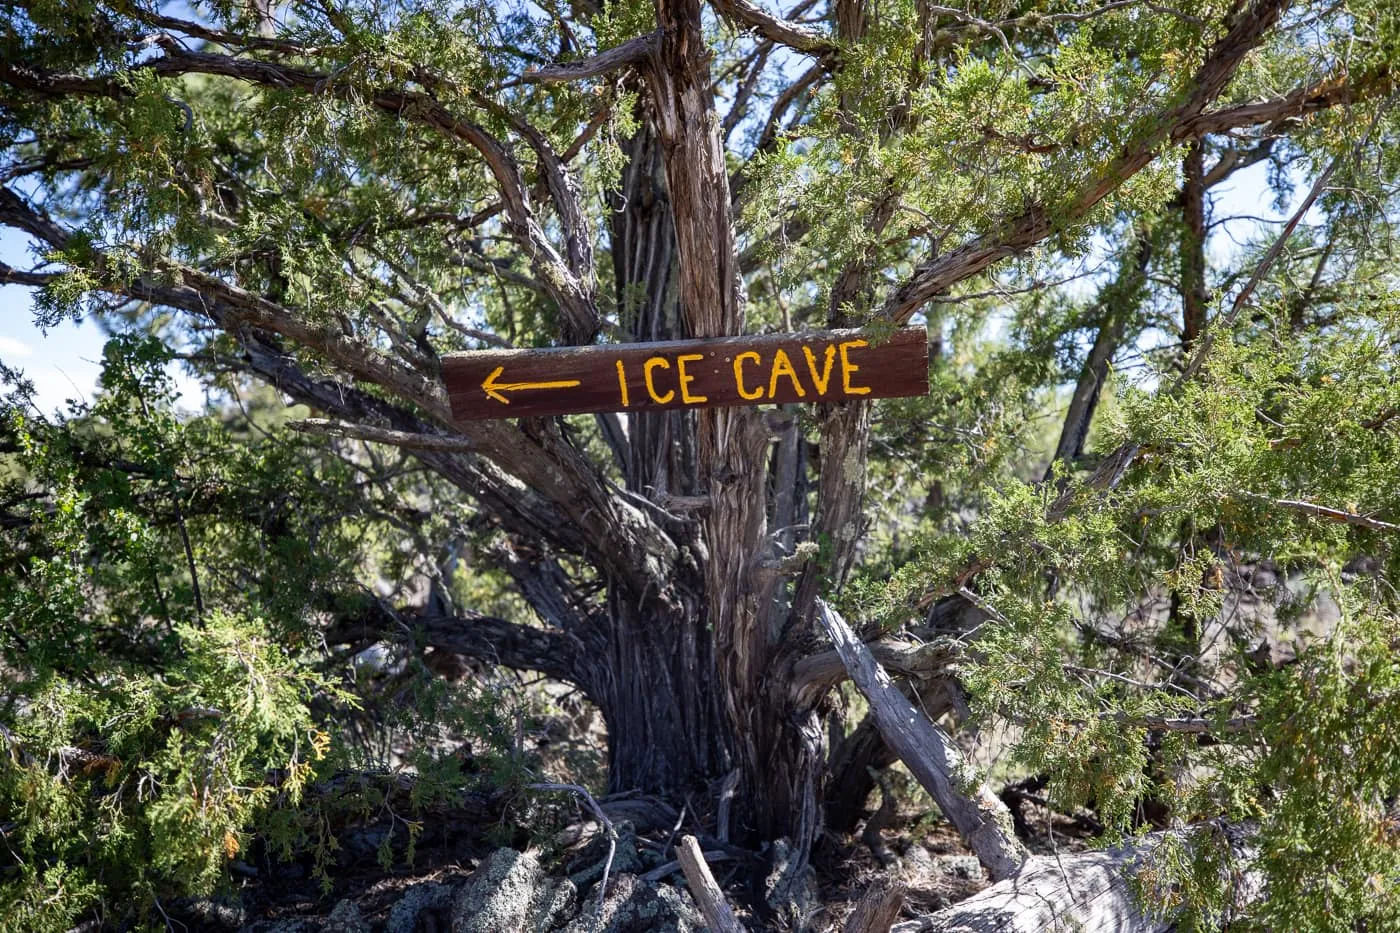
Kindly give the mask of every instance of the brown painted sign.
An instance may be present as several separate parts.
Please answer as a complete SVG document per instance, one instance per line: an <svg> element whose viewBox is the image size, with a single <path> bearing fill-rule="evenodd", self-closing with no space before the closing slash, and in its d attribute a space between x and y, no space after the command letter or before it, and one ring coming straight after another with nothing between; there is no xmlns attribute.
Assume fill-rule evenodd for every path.
<svg viewBox="0 0 1400 933"><path fill-rule="evenodd" d="M443 368L454 417L460 421L614 411L636 411L913 396L928 394L927 339L923 327L909 327L879 338L857 330L620 345L454 353L444 357Z"/></svg>

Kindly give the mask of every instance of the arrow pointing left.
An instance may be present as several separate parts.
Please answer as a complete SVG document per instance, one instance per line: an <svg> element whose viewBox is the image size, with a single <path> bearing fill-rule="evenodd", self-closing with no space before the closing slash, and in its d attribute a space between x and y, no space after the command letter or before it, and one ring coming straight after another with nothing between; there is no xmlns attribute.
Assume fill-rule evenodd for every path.
<svg viewBox="0 0 1400 933"><path fill-rule="evenodd" d="M581 385L580 380L565 380L541 382L526 382L506 383L497 381L503 372L505 366L499 366L488 375L481 385L487 396L503 404L510 404L510 400L502 393L510 391L544 389L569 388Z"/></svg>

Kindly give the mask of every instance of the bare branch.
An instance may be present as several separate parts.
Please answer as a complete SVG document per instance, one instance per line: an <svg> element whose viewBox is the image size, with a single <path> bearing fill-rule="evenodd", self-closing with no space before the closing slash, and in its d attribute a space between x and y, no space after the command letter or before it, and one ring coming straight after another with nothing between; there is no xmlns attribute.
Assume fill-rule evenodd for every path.
<svg viewBox="0 0 1400 933"><path fill-rule="evenodd" d="M911 641L880 640L865 643L866 648L877 663L897 674L920 679L935 677L946 672L961 655L960 647L947 641L919 645ZM839 651L831 650L816 654L797 662L793 669L791 687L794 703L799 708L809 708L815 705L827 691L850 676Z"/></svg>
<svg viewBox="0 0 1400 933"><path fill-rule="evenodd" d="M396 636L410 636L420 645L463 655L518 670L538 671L556 679L575 684L587 691L586 665L579 641L565 633L527 626L474 612L462 612L449 616L419 616L398 614L379 606L360 618L340 621L324 634L328 645L351 645L388 640Z"/></svg>
<svg viewBox="0 0 1400 933"><path fill-rule="evenodd" d="M1255 268L1249 279L1235 297L1230 309L1216 325L1208 330L1202 337L1176 383L1182 384L1192 379L1204 364L1218 334L1228 329L1241 312L1254 290L1281 254L1284 247L1302 219L1325 189L1332 176L1342 161L1344 155L1338 154L1316 180L1313 187Z"/></svg>
<svg viewBox="0 0 1400 933"><path fill-rule="evenodd" d="M900 692L842 617L823 602L817 601L817 615L855 683L868 700L882 735L939 805L996 882L1015 876L1029 855L1015 838L1006 805L987 787L950 737L924 716Z"/></svg>
<svg viewBox="0 0 1400 933"><path fill-rule="evenodd" d="M680 839L676 849L680 865L690 888L710 929L716 933L744 933L744 928L738 921L709 868L699 844L694 836L686 835Z"/></svg>
<svg viewBox="0 0 1400 933"><path fill-rule="evenodd" d="M768 12L749 0L713 0L713 5L725 18L738 25L752 30L774 42L808 54L822 56L835 52L837 47L830 37L817 30L783 19Z"/></svg>
<svg viewBox="0 0 1400 933"><path fill-rule="evenodd" d="M520 78L520 82L565 82L597 77L626 67L639 65L647 60L653 53L659 38L658 33L652 32L629 40L589 58L568 62L552 64L528 70Z"/></svg>
<svg viewBox="0 0 1400 933"><path fill-rule="evenodd" d="M381 443L408 449L431 450L458 452L477 452L479 447L468 438L441 434L419 434L331 420L314 418L289 421L287 427L304 433Z"/></svg>
<svg viewBox="0 0 1400 933"><path fill-rule="evenodd" d="M600 916L607 892L607 884L616 850L617 833L615 827L602 808L587 789L576 784L538 783L526 785L528 789L544 791L573 793L582 799L604 829L609 843L609 847L598 888L598 898L594 912L595 919Z"/></svg>
<svg viewBox="0 0 1400 933"><path fill-rule="evenodd" d="M1353 512L1300 500L1286 499L1277 499L1250 492L1244 492L1247 497L1267 502L1277 507L1333 522L1350 525L1387 533L1400 531L1400 525L1384 521Z"/></svg>

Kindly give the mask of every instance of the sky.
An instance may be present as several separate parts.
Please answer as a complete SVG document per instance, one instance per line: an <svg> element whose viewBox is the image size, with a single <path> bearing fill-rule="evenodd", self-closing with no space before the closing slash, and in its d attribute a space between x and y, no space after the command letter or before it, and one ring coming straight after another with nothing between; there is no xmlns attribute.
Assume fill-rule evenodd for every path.
<svg viewBox="0 0 1400 933"><path fill-rule="evenodd" d="M21 370L35 384L37 405L45 414L64 413L69 399L91 401L96 387L105 336L96 321L64 322L44 332L34 324L32 290L19 285L0 285L0 362ZM1292 209L1291 205L1282 213L1272 210L1272 195L1265 183L1266 165L1262 163L1238 173L1211 191L1214 202L1212 217L1216 219L1237 215L1241 218L1213 227L1209 245L1213 259L1228 260L1253 236L1276 234L1279 225L1258 218L1285 218ZM35 263L25 236L12 228L0 227L0 260L18 268L30 268ZM170 372L180 393L180 407L189 410L202 409L205 397L199 385L174 366ZM1295 195L1300 201L1308 186L1305 181Z"/></svg>
<svg viewBox="0 0 1400 933"><path fill-rule="evenodd" d="M33 324L32 289L17 285L0 285L0 359L9 367L19 369L35 384L37 402L43 413L50 414L66 407L66 399L90 400L100 373L100 361L105 337L95 322L63 323L45 333ZM13 228L0 227L0 262L25 270L35 264L26 236Z"/></svg>
<svg viewBox="0 0 1400 933"><path fill-rule="evenodd" d="M106 336L96 321L86 318L78 322L65 321L45 332L34 323L32 288L10 284L0 286L0 362L23 373L34 384L36 405L46 415L67 413L69 400L92 402L97 385ZM36 263L27 236L12 228L0 226L0 261L17 268L29 269ZM170 372L179 393L179 407L197 411L204 403L204 393L199 384L185 375L178 366L172 365Z"/></svg>

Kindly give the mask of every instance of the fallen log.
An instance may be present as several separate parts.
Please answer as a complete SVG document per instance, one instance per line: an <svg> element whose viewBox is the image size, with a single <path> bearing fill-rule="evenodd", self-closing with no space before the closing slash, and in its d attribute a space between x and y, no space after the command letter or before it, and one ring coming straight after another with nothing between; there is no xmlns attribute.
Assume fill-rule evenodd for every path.
<svg viewBox="0 0 1400 933"><path fill-rule="evenodd" d="M882 737L936 802L995 882L1015 876L1029 856L1015 836L1010 811L985 783L948 734L932 722L906 698L840 614L819 600L816 613L854 683L867 700Z"/></svg>
<svg viewBox="0 0 1400 933"><path fill-rule="evenodd" d="M1221 861L1221 870L1232 889L1231 915L1261 896L1263 885L1258 873L1248 870L1255 857L1252 827L1210 821L1180 830L1151 833L1135 842L1108 849L1068 854L1057 857L1037 856L1029 859L1016 876L1002 881L938 913L892 926L891 933L1047 933L1072 930L1089 933L1162 933L1175 928L1181 907L1167 894L1156 895L1152 884L1144 884L1144 897L1139 900L1137 880L1148 880L1139 873L1156 869L1152 858L1170 836L1185 841L1187 845L1228 844L1229 856Z"/></svg>

